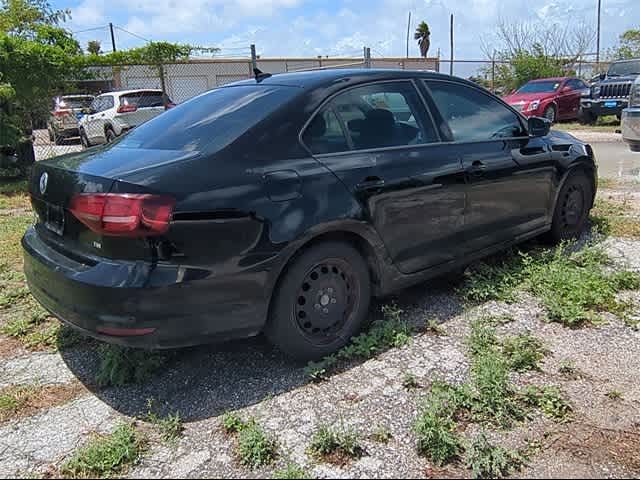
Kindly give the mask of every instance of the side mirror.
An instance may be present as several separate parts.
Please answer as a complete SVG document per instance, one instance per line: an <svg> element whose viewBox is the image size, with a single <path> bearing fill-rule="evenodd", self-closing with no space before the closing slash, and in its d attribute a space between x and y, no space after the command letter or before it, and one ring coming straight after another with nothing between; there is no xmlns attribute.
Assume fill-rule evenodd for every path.
<svg viewBox="0 0 640 480"><path fill-rule="evenodd" d="M549 134L551 127L552 123L548 119L539 117L528 117L528 132L531 137L543 137Z"/></svg>
<svg viewBox="0 0 640 480"><path fill-rule="evenodd" d="M599 79L602 81L606 79L606 73L602 72L599 75Z"/></svg>

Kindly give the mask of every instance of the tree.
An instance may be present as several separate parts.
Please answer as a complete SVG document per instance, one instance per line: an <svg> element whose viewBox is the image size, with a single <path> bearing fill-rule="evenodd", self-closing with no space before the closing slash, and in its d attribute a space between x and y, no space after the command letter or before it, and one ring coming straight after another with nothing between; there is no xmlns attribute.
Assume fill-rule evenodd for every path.
<svg viewBox="0 0 640 480"><path fill-rule="evenodd" d="M101 51L101 42L97 40L91 40L90 42L89 40L87 47L87 51L89 55L100 55Z"/></svg>
<svg viewBox="0 0 640 480"><path fill-rule="evenodd" d="M418 44L420 48L421 56L426 59L430 45L430 30L428 25L426 22L422 21L419 25L414 35L414 39L418 41Z"/></svg>
<svg viewBox="0 0 640 480"><path fill-rule="evenodd" d="M624 32L620 37L620 43L614 53L614 57L617 59L623 59L640 58L640 29L632 29Z"/></svg>
<svg viewBox="0 0 640 480"><path fill-rule="evenodd" d="M28 34L34 30L36 26L47 25L52 25L56 26L70 17L70 12L68 9L64 10L54 10L47 0L0 0L0 32L15 34L20 35Z"/></svg>

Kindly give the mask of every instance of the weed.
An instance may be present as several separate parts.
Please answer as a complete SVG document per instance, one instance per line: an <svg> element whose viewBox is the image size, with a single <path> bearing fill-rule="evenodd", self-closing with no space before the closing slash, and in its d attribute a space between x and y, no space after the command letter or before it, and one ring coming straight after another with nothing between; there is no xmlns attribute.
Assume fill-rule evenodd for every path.
<svg viewBox="0 0 640 480"><path fill-rule="evenodd" d="M233 433L237 433L246 427L246 423L236 414L231 412L227 412L222 417L222 424L224 431L228 434Z"/></svg>
<svg viewBox="0 0 640 480"><path fill-rule="evenodd" d="M338 430L325 425L322 425L314 435L309 446L309 453L314 456L330 460L334 457L339 459L344 457L354 459L360 458L364 454L364 450L360 444L360 436L354 431L346 430L342 427Z"/></svg>
<svg viewBox="0 0 640 480"><path fill-rule="evenodd" d="M411 340L412 330L408 324L399 319L403 312L394 304L384 306L382 310L386 318L373 323L368 330L351 339L351 342L334 355L329 356L318 362L309 362L305 370L305 374L308 379L316 382L325 380L333 368L341 361L347 362L359 359L364 360L371 358L391 348L397 348L407 345Z"/></svg>
<svg viewBox="0 0 640 480"><path fill-rule="evenodd" d="M0 422L15 418L32 414L40 410L65 403L78 395L81 390L80 384L72 383L74 384L40 386L34 385L14 385L0 390Z"/></svg>
<svg viewBox="0 0 640 480"><path fill-rule="evenodd" d="M591 221L601 234L623 237L640 238L640 222L635 218L628 216L630 208L626 198L621 202L602 198L598 198L591 213Z"/></svg>
<svg viewBox="0 0 640 480"><path fill-rule="evenodd" d="M416 377L412 374L408 372L404 374L402 382L402 386L407 390L414 390L420 388L420 385Z"/></svg>
<svg viewBox="0 0 640 480"><path fill-rule="evenodd" d="M558 372L563 375L565 375L570 377L574 377L578 374L577 369L573 363L569 360L562 360L558 368Z"/></svg>
<svg viewBox="0 0 640 480"><path fill-rule="evenodd" d="M489 443L484 432L474 439L467 453L467 466L472 470L473 478L502 478L520 469L524 463L524 457L519 453L500 446L495 446Z"/></svg>
<svg viewBox="0 0 640 480"><path fill-rule="evenodd" d="M522 256L518 253L512 251L491 262L483 262L476 267L461 288L460 292L465 300L472 303L482 303L491 300L504 301L510 303L516 300L515 292L522 280L522 266L523 268Z"/></svg>
<svg viewBox="0 0 640 480"><path fill-rule="evenodd" d="M513 337L509 337L503 341L503 351L511 369L520 372L530 370L539 370L539 363L544 357L547 351L540 340L528 333L524 333Z"/></svg>
<svg viewBox="0 0 640 480"><path fill-rule="evenodd" d="M160 353L142 350L130 349L112 345L102 345L98 351L100 358L100 363L99 370L96 376L96 380L99 386L103 387L112 386L120 386L132 383L141 383L149 379L166 361L166 356Z"/></svg>
<svg viewBox="0 0 640 480"><path fill-rule="evenodd" d="M76 453L62 465L61 473L66 476L91 478L113 476L118 474L138 459L144 448L144 440L131 424L120 424L111 435L100 436Z"/></svg>
<svg viewBox="0 0 640 480"><path fill-rule="evenodd" d="M622 400L623 398L623 393L617 390L613 390L608 392L607 391L606 396L610 399L615 401Z"/></svg>
<svg viewBox="0 0 640 480"><path fill-rule="evenodd" d="M467 340L467 344L472 355L477 355L494 350L498 347L499 343L495 329L490 326L490 322L485 318L481 318L473 321L471 325L471 333Z"/></svg>
<svg viewBox="0 0 640 480"><path fill-rule="evenodd" d="M570 421L572 410L571 406L562 396L560 391L554 387L546 387L542 388L534 386L529 386L524 391L522 395L525 402L530 405L539 408L546 416L554 419L562 423Z"/></svg>
<svg viewBox="0 0 640 480"><path fill-rule="evenodd" d="M180 438L184 429L180 414L176 412L165 417L159 416L154 410L154 401L150 397L147 401L148 410L145 419L146 421L154 425L158 430L162 439L167 442L174 443Z"/></svg>
<svg viewBox="0 0 640 480"><path fill-rule="evenodd" d="M286 480L309 479L310 477L306 470L300 466L294 463L288 463L284 468L277 470L274 474L273 478L276 479Z"/></svg>
<svg viewBox="0 0 640 480"><path fill-rule="evenodd" d="M387 427L382 425L378 425L375 429L370 438L374 441L385 444L389 442L393 438L391 431Z"/></svg>
<svg viewBox="0 0 640 480"><path fill-rule="evenodd" d="M462 440L456 432L454 417L461 405L463 397L457 389L446 384L436 382L432 386L430 391L424 402L413 428L417 438L417 446L419 453L425 456L439 466L446 464L459 457L463 450Z"/></svg>
<svg viewBox="0 0 640 480"><path fill-rule="evenodd" d="M250 421L239 431L238 438L238 452L241 463L246 466L254 468L269 464L275 459L277 451L277 445L275 440L266 434L262 428L254 421Z"/></svg>
<svg viewBox="0 0 640 480"><path fill-rule="evenodd" d="M437 320L433 319L428 319L427 323L426 324L426 331L433 334L438 336L442 336L446 335L446 332L444 328L439 324Z"/></svg>

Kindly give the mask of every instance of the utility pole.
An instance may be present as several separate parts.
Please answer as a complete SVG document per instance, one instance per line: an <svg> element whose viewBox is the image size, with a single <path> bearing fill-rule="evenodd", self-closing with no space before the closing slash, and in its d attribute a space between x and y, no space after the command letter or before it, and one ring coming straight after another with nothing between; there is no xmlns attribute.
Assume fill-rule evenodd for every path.
<svg viewBox="0 0 640 480"><path fill-rule="evenodd" d="M114 31L113 25L110 21L109 26L112 44L112 51L115 52L116 52L116 47Z"/></svg>
<svg viewBox="0 0 640 480"><path fill-rule="evenodd" d="M407 31L406 44L406 58L409 58L409 42L410 34L411 16L411 12L409 12L408 21Z"/></svg>
<svg viewBox="0 0 640 480"><path fill-rule="evenodd" d="M453 75L453 71L454 49L454 16L455 15L451 14L450 27L450 47L451 51L450 56L450 75Z"/></svg>
<svg viewBox="0 0 640 480"><path fill-rule="evenodd" d="M596 60L596 69L599 70L600 56L600 46L601 24L601 0L598 0L597 17L597 37Z"/></svg>

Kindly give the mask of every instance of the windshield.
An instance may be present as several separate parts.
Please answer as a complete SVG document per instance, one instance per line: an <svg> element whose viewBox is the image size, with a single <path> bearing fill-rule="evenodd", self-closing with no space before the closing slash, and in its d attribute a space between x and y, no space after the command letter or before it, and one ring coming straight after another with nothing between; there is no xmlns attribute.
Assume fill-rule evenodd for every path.
<svg viewBox="0 0 640 480"><path fill-rule="evenodd" d="M279 107L293 98L300 90L294 87L250 85L242 86L224 87L207 92L163 113L133 130L118 143L118 147L148 149L196 151L216 151L223 148L273 112Z"/></svg>
<svg viewBox="0 0 640 480"><path fill-rule="evenodd" d="M632 61L616 63L612 64L609 68L607 76L619 76L636 75L640 75L640 60Z"/></svg>
<svg viewBox="0 0 640 480"><path fill-rule="evenodd" d="M551 93L556 91L560 87L561 82L557 81L540 81L536 82L530 82L521 87L516 93Z"/></svg>

